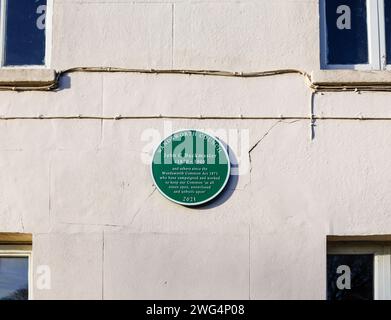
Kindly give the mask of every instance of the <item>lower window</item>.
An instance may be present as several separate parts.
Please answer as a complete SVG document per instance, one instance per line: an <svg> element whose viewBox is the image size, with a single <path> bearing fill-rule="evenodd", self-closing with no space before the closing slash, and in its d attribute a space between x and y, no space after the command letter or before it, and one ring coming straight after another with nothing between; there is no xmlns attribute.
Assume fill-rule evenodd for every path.
<svg viewBox="0 0 391 320"><path fill-rule="evenodd" d="M339 243L334 243L328 246L327 265L327 300L391 300L391 244Z"/></svg>
<svg viewBox="0 0 391 320"><path fill-rule="evenodd" d="M25 246L0 246L0 300L26 300L31 299L30 272L31 257L29 248Z"/></svg>

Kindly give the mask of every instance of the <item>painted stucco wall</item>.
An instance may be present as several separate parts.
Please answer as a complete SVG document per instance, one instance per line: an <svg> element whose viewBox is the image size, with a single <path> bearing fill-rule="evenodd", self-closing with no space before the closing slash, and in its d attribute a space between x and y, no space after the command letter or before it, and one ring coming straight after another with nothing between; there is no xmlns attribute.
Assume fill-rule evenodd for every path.
<svg viewBox="0 0 391 320"><path fill-rule="evenodd" d="M317 121L312 140L310 121L248 120L60 120L20 120L0 121L0 232L33 232L34 267L47 264L51 270L51 290L34 290L35 299L177 299L324 299L326 291L326 235L391 234L391 161L391 121ZM258 71L287 68L300 69L309 73L319 70L319 21L317 0L192 1L54 0L52 66L56 70L79 66L111 66L132 68L203 69L242 71ZM251 79L224 78L180 75L148 75L115 73L74 73L62 78L58 92L0 92L0 114L4 116L133 116L140 115L217 116L302 117L311 114L311 92L300 75L288 75ZM142 139L146 129L157 129L163 139L166 127L232 130L249 133L249 143L235 153L242 166L249 166L248 173L232 179L223 196L203 209L188 209L169 202L157 192L152 184L149 166L142 162L148 142ZM314 114L326 116L391 116L390 93L325 93L314 96Z"/></svg>

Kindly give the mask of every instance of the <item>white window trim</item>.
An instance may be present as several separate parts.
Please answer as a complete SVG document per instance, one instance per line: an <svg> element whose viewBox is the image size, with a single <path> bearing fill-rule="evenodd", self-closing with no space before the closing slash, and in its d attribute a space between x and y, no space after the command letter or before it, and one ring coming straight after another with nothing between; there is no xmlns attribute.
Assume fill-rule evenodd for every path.
<svg viewBox="0 0 391 320"><path fill-rule="evenodd" d="M336 243L329 246L327 254L334 254L338 255L347 254L374 254L374 300L391 300L391 245L374 244L362 245L348 244L344 245Z"/></svg>
<svg viewBox="0 0 391 320"><path fill-rule="evenodd" d="M385 25L384 6L384 0L366 0L367 4L367 17L368 39L368 56L369 64L343 65L328 64L327 59L328 54L327 37L326 0L320 0L320 29L321 39L320 43L321 55L321 68L327 70L349 69L353 70L370 71L391 69L385 65L386 49Z"/></svg>
<svg viewBox="0 0 391 320"><path fill-rule="evenodd" d="M381 70L391 70L391 65L387 63L387 56L386 39L385 18L385 11L384 0L378 0L379 2L379 36L380 48L381 66Z"/></svg>
<svg viewBox="0 0 391 320"><path fill-rule="evenodd" d="M31 246L24 245L26 246L16 245L0 245L0 258L3 257L27 257L28 259L28 290L29 300L33 300L33 263L32 259L33 259L31 247Z"/></svg>
<svg viewBox="0 0 391 320"><path fill-rule="evenodd" d="M52 40L52 31L53 23L52 25L53 17L53 0L47 0L47 6L45 22L46 26L45 35L46 36L45 43L45 65L30 65L8 66L4 66L4 60L5 52L4 54L5 44L5 38L7 3L8 0L0 0L0 68L7 69L39 69L50 68L51 64Z"/></svg>
<svg viewBox="0 0 391 320"><path fill-rule="evenodd" d="M4 57L5 39L6 19L6 1L4 0L0 0L0 67L4 65Z"/></svg>

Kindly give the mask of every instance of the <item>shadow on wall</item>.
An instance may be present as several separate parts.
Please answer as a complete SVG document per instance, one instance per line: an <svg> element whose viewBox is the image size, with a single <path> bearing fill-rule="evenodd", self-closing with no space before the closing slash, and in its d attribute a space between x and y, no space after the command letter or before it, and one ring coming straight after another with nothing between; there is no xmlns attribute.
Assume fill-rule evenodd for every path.
<svg viewBox="0 0 391 320"><path fill-rule="evenodd" d="M189 209L200 210L209 210L218 207L227 201L231 197L235 190L238 184L239 178L239 174L232 174L233 171L238 171L238 166L239 168L237 157L233 151L224 141L220 140L220 141L226 149L229 155L230 160L231 164L231 175L227 184L221 194L214 199L210 202L199 206L192 207L188 207Z"/></svg>

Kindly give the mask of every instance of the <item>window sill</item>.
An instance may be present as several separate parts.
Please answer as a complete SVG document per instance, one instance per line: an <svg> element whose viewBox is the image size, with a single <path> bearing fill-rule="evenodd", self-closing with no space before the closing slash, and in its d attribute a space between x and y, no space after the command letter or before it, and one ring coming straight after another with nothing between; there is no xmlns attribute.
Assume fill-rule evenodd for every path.
<svg viewBox="0 0 391 320"><path fill-rule="evenodd" d="M391 71L369 71L347 70L320 70L318 71L312 71L311 77L313 84L318 85L334 84L341 85L364 84L391 84Z"/></svg>
<svg viewBox="0 0 391 320"><path fill-rule="evenodd" d="M55 70L51 69L26 69L0 68L0 86L42 86L49 85L55 82L56 76Z"/></svg>

